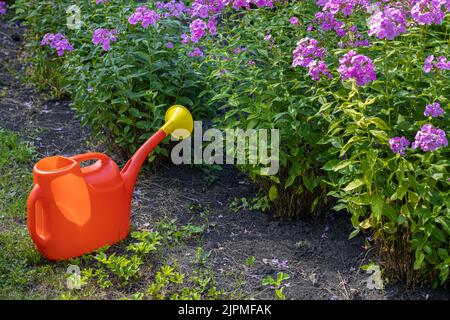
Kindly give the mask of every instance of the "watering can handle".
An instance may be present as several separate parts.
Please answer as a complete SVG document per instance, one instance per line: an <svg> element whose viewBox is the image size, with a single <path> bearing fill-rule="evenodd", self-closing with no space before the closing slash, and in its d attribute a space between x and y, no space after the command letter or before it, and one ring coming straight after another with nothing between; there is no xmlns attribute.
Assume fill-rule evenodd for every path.
<svg viewBox="0 0 450 320"><path fill-rule="evenodd" d="M36 243L38 247L45 247L49 237L43 237L37 233L36 224L36 201L43 199L42 192L40 186L36 184L33 188L28 199L27 203L28 213L29 211L28 218L28 226L32 239Z"/></svg>
<svg viewBox="0 0 450 320"><path fill-rule="evenodd" d="M85 153L87 154L82 154L73 156L70 158L80 163L83 162L93 160L99 160L103 162L105 162L109 160L110 159L107 155L100 153Z"/></svg>

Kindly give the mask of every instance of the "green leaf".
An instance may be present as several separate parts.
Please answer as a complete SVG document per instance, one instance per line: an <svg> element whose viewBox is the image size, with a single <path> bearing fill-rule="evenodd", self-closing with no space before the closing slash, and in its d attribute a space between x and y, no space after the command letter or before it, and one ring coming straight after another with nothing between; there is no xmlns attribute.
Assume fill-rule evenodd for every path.
<svg viewBox="0 0 450 320"><path fill-rule="evenodd" d="M272 185L270 189L269 190L269 199L272 201L276 200L278 197L278 193L277 189L275 185Z"/></svg>
<svg viewBox="0 0 450 320"><path fill-rule="evenodd" d="M364 185L364 181L363 181L360 179L355 179L346 186L343 190L346 192L348 192L353 190L363 185Z"/></svg>
<svg viewBox="0 0 450 320"><path fill-rule="evenodd" d="M377 222L379 222L382 216L383 211L384 201L383 197L379 194L375 194L377 195L373 195L371 201L371 207L372 213L375 218Z"/></svg>
<svg viewBox="0 0 450 320"><path fill-rule="evenodd" d="M370 130L370 133L376 138L380 140L384 143L388 141L390 139L385 131L377 130Z"/></svg>
<svg viewBox="0 0 450 320"><path fill-rule="evenodd" d="M425 256L425 254L421 251L416 251L416 258L414 264L414 270L418 270L422 268L423 263Z"/></svg>

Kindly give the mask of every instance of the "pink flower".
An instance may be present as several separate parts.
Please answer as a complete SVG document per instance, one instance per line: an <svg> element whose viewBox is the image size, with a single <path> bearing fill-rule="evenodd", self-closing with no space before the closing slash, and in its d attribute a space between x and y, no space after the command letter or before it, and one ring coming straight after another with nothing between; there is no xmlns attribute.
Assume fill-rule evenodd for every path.
<svg viewBox="0 0 450 320"><path fill-rule="evenodd" d="M141 26L146 29L151 25L154 26L158 20L162 19L161 18L160 14L158 14L154 11L150 9L149 9L145 6L141 6L136 9L134 13L129 17L128 22L133 25L138 25L136 24L141 23Z"/></svg>
<svg viewBox="0 0 450 320"><path fill-rule="evenodd" d="M408 148L410 144L410 143L407 138L403 137L394 137L389 140L389 144L391 148L392 152L397 153L403 156L406 154L406 148Z"/></svg>
<svg viewBox="0 0 450 320"><path fill-rule="evenodd" d="M59 33L56 34L48 33L46 34L45 34L41 42L41 45L49 45L51 48L56 50L58 56L63 56L67 50L72 52L73 48L69 41L63 34Z"/></svg>
<svg viewBox="0 0 450 320"><path fill-rule="evenodd" d="M93 34L92 41L94 45L102 44L102 47L104 51L109 51L111 48L111 42L113 42L117 41L117 37L116 36L117 32L115 29L111 30L99 28L100 29L95 30Z"/></svg>
<svg viewBox="0 0 450 320"><path fill-rule="evenodd" d="M7 2L1 1L0 2L0 15L2 15L6 14L7 10L6 5L7 7L6 3Z"/></svg>
<svg viewBox="0 0 450 320"><path fill-rule="evenodd" d="M202 37L206 36L206 31L208 27L206 23L203 20L199 19L195 19L190 25L191 38L192 42L197 43Z"/></svg>
<svg viewBox="0 0 450 320"><path fill-rule="evenodd" d="M290 18L290 23L293 25L297 25L299 23L299 19L297 17L294 17Z"/></svg>
<svg viewBox="0 0 450 320"><path fill-rule="evenodd" d="M196 47L194 47L193 52L192 50L189 54L190 57L203 57L203 53L200 48Z"/></svg>
<svg viewBox="0 0 450 320"><path fill-rule="evenodd" d="M190 40L189 36L185 34L182 34L181 37L182 40L181 41L182 44L185 44L189 42Z"/></svg>
<svg viewBox="0 0 450 320"><path fill-rule="evenodd" d="M352 50L339 59L340 64L338 71L344 81L351 78L355 79L358 86L362 86L367 84L377 79L375 72L375 66L370 58L364 55L358 54L353 50Z"/></svg>

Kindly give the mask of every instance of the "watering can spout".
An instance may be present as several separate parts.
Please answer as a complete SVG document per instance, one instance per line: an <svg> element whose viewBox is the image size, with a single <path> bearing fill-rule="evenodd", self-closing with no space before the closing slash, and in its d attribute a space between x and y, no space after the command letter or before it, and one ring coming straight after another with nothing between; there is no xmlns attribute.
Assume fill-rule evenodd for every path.
<svg viewBox="0 0 450 320"><path fill-rule="evenodd" d="M155 147L167 136L171 134L178 139L185 139L191 135L193 128L193 118L189 111L184 107L179 105L175 105L168 110L165 116L165 123L145 144L141 146L127 163L121 172L126 188L130 195L132 195L139 173L148 156Z"/></svg>

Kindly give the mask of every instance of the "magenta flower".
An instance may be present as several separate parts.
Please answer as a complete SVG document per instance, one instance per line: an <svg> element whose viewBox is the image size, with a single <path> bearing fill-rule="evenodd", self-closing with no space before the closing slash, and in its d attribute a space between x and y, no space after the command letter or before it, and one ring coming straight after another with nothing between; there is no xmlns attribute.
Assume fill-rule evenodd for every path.
<svg viewBox="0 0 450 320"><path fill-rule="evenodd" d="M392 151L392 152L397 153L403 156L404 156L406 152L406 148L408 148L410 144L410 143L407 138L403 137L394 137L389 140L389 144Z"/></svg>
<svg viewBox="0 0 450 320"><path fill-rule="evenodd" d="M240 10L241 8L245 8L246 10L250 10L250 6L252 1L250 0L234 0L232 5L235 10Z"/></svg>
<svg viewBox="0 0 450 320"><path fill-rule="evenodd" d="M425 73L429 73L436 69L444 71L445 70L450 70L450 61L447 61L447 58L443 56L438 57L435 62L435 58L434 55L429 55L425 60L424 64L423 69Z"/></svg>
<svg viewBox="0 0 450 320"><path fill-rule="evenodd" d="M358 54L353 50L352 50L339 59L340 65L338 71L341 76L342 80L355 79L358 86L362 86L367 84L377 79L375 72L375 66L370 58L364 55Z"/></svg>
<svg viewBox="0 0 450 320"><path fill-rule="evenodd" d="M172 49L174 46L175 45L171 42L167 42L166 46L168 49Z"/></svg>
<svg viewBox="0 0 450 320"><path fill-rule="evenodd" d="M191 9L186 6L182 1L178 1L172 0L168 2L164 2L158 1L156 3L156 7L159 11L163 13L165 18L174 17L178 19L180 18L182 14L190 15L191 11Z"/></svg>
<svg viewBox="0 0 450 320"><path fill-rule="evenodd" d="M210 18L207 24L207 28L211 36L212 35L216 35L217 33L217 28L216 24L217 24L216 20L213 16L212 18Z"/></svg>
<svg viewBox="0 0 450 320"><path fill-rule="evenodd" d="M67 50L72 52L73 48L69 41L63 34L59 33L56 34L48 33L46 34L45 34L41 42L41 45L49 45L51 48L56 50L58 56L63 56Z"/></svg>
<svg viewBox="0 0 450 320"><path fill-rule="evenodd" d="M435 118L439 116L444 115L445 112L444 111L441 107L439 102L435 102L433 103L425 106L424 116L431 117Z"/></svg>
<svg viewBox="0 0 450 320"><path fill-rule="evenodd" d="M162 19L161 18L160 14L159 14L152 10L147 8L146 6L141 6L136 9L134 13L129 17L128 22L133 25L138 25L136 24L141 23L141 26L146 29L151 25L154 26L158 20Z"/></svg>
<svg viewBox="0 0 450 320"><path fill-rule="evenodd" d="M316 3L319 6L323 7L323 11L328 11L334 15L340 13L341 13L345 16L349 16L353 13L355 9L362 9L366 11L370 4L370 0L317 0Z"/></svg>
<svg viewBox="0 0 450 320"><path fill-rule="evenodd" d="M194 1L191 6L191 16L194 17L198 17L204 19L208 18L210 15L220 13L224 8L224 7L229 5L230 1L231 0L194 0Z"/></svg>
<svg viewBox="0 0 450 320"><path fill-rule="evenodd" d="M203 53L200 48L196 47L194 47L194 48L189 54L190 57L203 57L204 54Z"/></svg>
<svg viewBox="0 0 450 320"><path fill-rule="evenodd" d="M293 57L294 57L292 66L294 67L299 66L303 67L307 67L312 61L317 59L322 60L324 57L326 52L324 48L318 46L318 40L306 37L298 41L296 49L293 52Z"/></svg>
<svg viewBox="0 0 450 320"><path fill-rule="evenodd" d="M415 140L412 145L412 149L420 148L423 151L428 152L432 152L442 147L448 146L448 141L447 141L445 132L443 130L435 128L430 124L426 124L416 133Z"/></svg>
<svg viewBox="0 0 450 320"><path fill-rule="evenodd" d="M415 22L421 25L441 24L445 17L445 13L442 9L442 0L418 0L414 5L411 10L411 14Z"/></svg>
<svg viewBox="0 0 450 320"><path fill-rule="evenodd" d="M299 19L296 17L291 17L290 20L289 20L292 25L297 25L299 23Z"/></svg>
<svg viewBox="0 0 450 320"><path fill-rule="evenodd" d="M0 15L2 15L6 14L7 10L7 6L6 2L2 1L0 1Z"/></svg>
<svg viewBox="0 0 450 320"><path fill-rule="evenodd" d="M297 43L297 47L293 53L294 59L292 65L293 67L300 66L308 69L308 73L314 81L318 81L321 75L323 75L330 79L331 75L327 68L326 64L323 60L325 56L325 49L318 46L317 40L307 37L302 39Z"/></svg>
<svg viewBox="0 0 450 320"><path fill-rule="evenodd" d="M308 73L314 81L319 81L321 74L329 79L331 79L331 74L328 70L325 62L321 60L313 60L308 66Z"/></svg>
<svg viewBox="0 0 450 320"><path fill-rule="evenodd" d="M108 0L96 0L96 4L99 5L100 4L104 4L108 2Z"/></svg>
<svg viewBox="0 0 450 320"><path fill-rule="evenodd" d="M344 23L341 21L337 20L333 14L329 12L318 12L317 14L316 12L314 19L312 20L312 24L319 24L321 29L324 31L328 31L332 30L336 32L339 37L342 37L346 35L346 32L344 28ZM310 29L312 29L312 25L311 24Z"/></svg>
<svg viewBox="0 0 450 320"><path fill-rule="evenodd" d="M189 36L185 34L182 34L181 37L181 43L184 44L188 43L190 40Z"/></svg>
<svg viewBox="0 0 450 320"><path fill-rule="evenodd" d="M379 11L374 13L369 20L369 31L368 33L370 36L374 35L381 39L385 38L389 40L393 39L399 35L406 32L407 21L405 12L399 9L390 6L386 6L383 11Z"/></svg>
<svg viewBox="0 0 450 320"><path fill-rule="evenodd" d="M238 54L242 52L248 51L247 50L247 48L245 47L241 47L239 48L235 48L233 51L233 53Z"/></svg>
<svg viewBox="0 0 450 320"><path fill-rule="evenodd" d="M109 51L111 48L111 42L113 42L117 41L117 37L116 36L117 32L115 29L111 30L99 28L100 29L95 30L93 34L92 41L94 45L98 45L101 44L104 51Z"/></svg>
<svg viewBox="0 0 450 320"><path fill-rule="evenodd" d="M200 19L195 19L190 25L191 38L192 42L196 43L203 37L207 35L206 31L208 28L207 24L202 20Z"/></svg>
<svg viewBox="0 0 450 320"><path fill-rule="evenodd" d="M350 48L362 47L366 47L370 46L370 44L369 40L364 38L364 37L358 30L357 26L352 26L349 30L348 34L347 32L348 40L346 41L340 41L337 45L341 48L352 47Z"/></svg>

